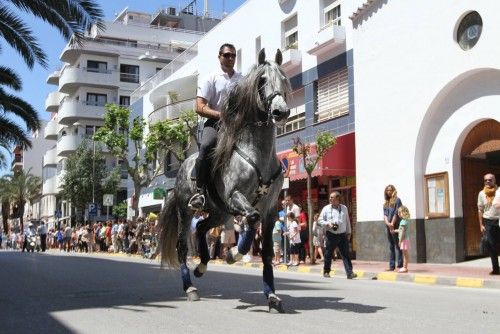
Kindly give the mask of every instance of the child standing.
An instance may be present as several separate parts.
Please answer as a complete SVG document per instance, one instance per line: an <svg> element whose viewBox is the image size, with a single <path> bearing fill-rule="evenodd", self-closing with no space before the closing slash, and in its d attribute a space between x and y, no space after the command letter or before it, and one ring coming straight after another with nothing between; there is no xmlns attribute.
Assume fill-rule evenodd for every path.
<svg viewBox="0 0 500 334"><path fill-rule="evenodd" d="M284 217L280 217L275 223L275 225L273 229L272 240L273 238L273 243L274 259L273 264L277 265L280 264L281 254L281 247L283 228L283 224L282 220L284 220Z"/></svg>
<svg viewBox="0 0 500 334"><path fill-rule="evenodd" d="M403 267L398 270L398 272L403 273L408 273L409 251L409 240L408 231L410 215L409 211L407 207L402 205L398 210L398 215L401 219L398 230L399 236L399 246L402 251L403 255Z"/></svg>
<svg viewBox="0 0 500 334"><path fill-rule="evenodd" d="M294 213L290 211L287 215L288 221L289 221L288 230L286 233L290 241L290 247L291 261L287 264L290 265L295 266L299 265L299 255L298 257L299 250L299 246L301 242L300 235L300 229L298 221Z"/></svg>

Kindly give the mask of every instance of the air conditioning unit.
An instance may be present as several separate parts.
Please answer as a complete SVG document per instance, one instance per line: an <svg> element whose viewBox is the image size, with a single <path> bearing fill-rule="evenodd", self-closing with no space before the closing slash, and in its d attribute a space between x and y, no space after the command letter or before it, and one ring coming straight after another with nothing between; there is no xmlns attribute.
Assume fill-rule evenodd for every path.
<svg viewBox="0 0 500 334"><path fill-rule="evenodd" d="M170 15L171 15L175 16L176 14L176 8L174 7L168 7L167 10L167 14Z"/></svg>

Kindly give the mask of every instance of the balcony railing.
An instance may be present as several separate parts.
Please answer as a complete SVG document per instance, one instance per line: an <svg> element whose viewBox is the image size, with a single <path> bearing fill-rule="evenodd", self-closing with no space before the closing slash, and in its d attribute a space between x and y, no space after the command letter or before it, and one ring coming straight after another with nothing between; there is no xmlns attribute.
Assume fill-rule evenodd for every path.
<svg viewBox="0 0 500 334"><path fill-rule="evenodd" d="M185 51L175 58L167 65L144 83L131 94L131 104L132 104L141 98L152 90L169 77L176 71L180 68L187 63L197 55L197 43L194 44L185 50Z"/></svg>
<svg viewBox="0 0 500 334"><path fill-rule="evenodd" d="M160 107L151 112L149 116L149 123L153 124L159 121L170 119L177 119L183 111L194 110L195 106L195 99L188 99L181 101Z"/></svg>

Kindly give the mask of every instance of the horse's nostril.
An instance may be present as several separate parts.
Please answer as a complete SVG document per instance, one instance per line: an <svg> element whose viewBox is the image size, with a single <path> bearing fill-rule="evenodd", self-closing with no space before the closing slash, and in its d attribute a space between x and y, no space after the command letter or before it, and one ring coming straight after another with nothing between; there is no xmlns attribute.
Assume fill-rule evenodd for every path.
<svg viewBox="0 0 500 334"><path fill-rule="evenodd" d="M279 109L275 109L272 111L272 115L275 116L280 116L282 114L280 110Z"/></svg>

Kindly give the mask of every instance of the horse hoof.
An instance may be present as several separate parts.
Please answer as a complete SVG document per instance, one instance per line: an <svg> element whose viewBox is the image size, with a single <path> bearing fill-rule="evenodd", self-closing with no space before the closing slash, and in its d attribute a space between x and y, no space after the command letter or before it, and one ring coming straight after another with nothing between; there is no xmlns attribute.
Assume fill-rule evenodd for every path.
<svg viewBox="0 0 500 334"><path fill-rule="evenodd" d="M206 272L207 266L204 264L200 263L196 268L194 271L194 276L198 278L204 276L202 275Z"/></svg>
<svg viewBox="0 0 500 334"><path fill-rule="evenodd" d="M199 295L196 288L192 287L190 287L186 292L187 296L187 300L190 301L199 301L200 299Z"/></svg>
<svg viewBox="0 0 500 334"><path fill-rule="evenodd" d="M226 259L226 263L229 264L234 264L234 263L239 261L242 259L243 255L238 252L238 248L235 246L236 247L232 247L227 254Z"/></svg>
<svg viewBox="0 0 500 334"><path fill-rule="evenodd" d="M270 295L268 299L269 309L269 313L276 314L285 313L285 311L284 311L281 299L275 295Z"/></svg>

